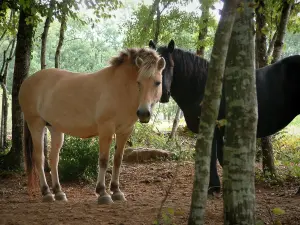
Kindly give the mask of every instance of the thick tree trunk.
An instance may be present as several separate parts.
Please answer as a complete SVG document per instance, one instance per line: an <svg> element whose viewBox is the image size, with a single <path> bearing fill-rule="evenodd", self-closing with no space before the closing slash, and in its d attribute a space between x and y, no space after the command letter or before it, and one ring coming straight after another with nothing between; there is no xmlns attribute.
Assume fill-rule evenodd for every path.
<svg viewBox="0 0 300 225"><path fill-rule="evenodd" d="M4 163L6 168L10 168L19 169L21 168L22 151L23 147L22 141L23 131L23 117L21 109L19 104L18 97L19 90L21 85L23 81L28 75L30 64L30 55L31 51L34 26L33 24L27 24L26 19L31 15L21 9L20 10L16 49L14 72L13 76L12 97L12 147L10 152L7 156Z"/></svg>
<svg viewBox="0 0 300 225"><path fill-rule="evenodd" d="M181 110L179 106L177 106L176 114L173 122L172 130L170 136L169 140L170 139L173 139L174 138L179 125L180 118L181 112Z"/></svg>
<svg viewBox="0 0 300 225"><path fill-rule="evenodd" d="M266 27L265 8L265 4L263 0L258 1L259 5L256 9L256 23L257 27L256 32L256 64L257 68L265 67L268 63L267 46L267 42L266 44L267 39L266 35L262 32L265 27ZM261 145L263 161L262 160L264 174L269 174L270 172L271 176L276 176L276 171L274 161L273 151L272 144L269 137L265 137L261 138Z"/></svg>
<svg viewBox="0 0 300 225"><path fill-rule="evenodd" d="M55 68L60 68L60 58L61 50L63 43L64 39L64 35L66 27L67 21L67 15L64 13L62 16L61 21L60 34L58 43L55 55Z"/></svg>
<svg viewBox="0 0 300 225"><path fill-rule="evenodd" d="M290 14L291 8L292 4L293 6L293 1L285 0L283 2L283 6L281 14L281 16L277 32L277 35L276 40L274 44L274 48L273 52L272 63L275 63L280 57L280 55L282 51L284 38L286 31L287 26Z"/></svg>
<svg viewBox="0 0 300 225"><path fill-rule="evenodd" d="M48 33L52 17L53 11L53 9L55 2L54 0L51 0L49 9L48 14L45 21L44 28L41 38L41 69L45 69L46 67L46 48ZM44 137L44 151L45 161L44 169L47 173L48 172L50 171L50 167L48 161L48 147L47 128L45 128Z"/></svg>
<svg viewBox="0 0 300 225"><path fill-rule="evenodd" d="M254 27L254 21L253 17L254 13L253 8L248 6L252 0L243 0L244 4L244 10L237 13L233 29L226 63L225 80L226 115L227 123L225 130L224 160L223 173L223 188L224 210L224 224L227 225L237 224L242 225L255 225L255 164L256 136L258 113L256 91L255 60Z"/></svg>
<svg viewBox="0 0 300 225"><path fill-rule="evenodd" d="M222 83L228 46L235 17L238 0L234 0L230 1L225 1L224 4L221 17L217 29L208 72L208 76L205 89L205 93L202 105L202 112L200 118L199 132L196 144L195 165L195 172L191 206L188 224L190 225L199 224L204 224L204 218L209 181L211 154L212 141L220 104L220 97L222 94Z"/></svg>
<svg viewBox="0 0 300 225"><path fill-rule="evenodd" d="M200 1L201 3L201 12L202 10L201 19L200 17L201 23L199 29L198 41L199 43L197 47L196 54L197 55L204 58L205 46L203 43L207 35L208 30L208 26L209 12L210 5L204 3L204 1Z"/></svg>

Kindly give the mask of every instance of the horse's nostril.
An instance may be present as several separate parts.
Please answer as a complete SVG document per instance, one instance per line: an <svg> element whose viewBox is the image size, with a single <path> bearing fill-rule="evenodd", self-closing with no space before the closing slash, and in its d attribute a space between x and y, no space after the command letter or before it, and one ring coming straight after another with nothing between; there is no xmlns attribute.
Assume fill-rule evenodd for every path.
<svg viewBox="0 0 300 225"><path fill-rule="evenodd" d="M167 91L167 95L170 96L170 91Z"/></svg>
<svg viewBox="0 0 300 225"><path fill-rule="evenodd" d="M148 111L146 111L145 115L146 117L150 117L150 112Z"/></svg>
<svg viewBox="0 0 300 225"><path fill-rule="evenodd" d="M136 113L139 118L140 115L140 109L139 111L138 109Z"/></svg>

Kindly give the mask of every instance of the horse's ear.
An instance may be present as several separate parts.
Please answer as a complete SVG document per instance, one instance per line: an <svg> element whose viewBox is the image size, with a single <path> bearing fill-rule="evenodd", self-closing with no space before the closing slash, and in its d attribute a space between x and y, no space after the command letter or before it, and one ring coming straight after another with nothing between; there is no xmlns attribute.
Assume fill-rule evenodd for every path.
<svg viewBox="0 0 300 225"><path fill-rule="evenodd" d="M158 70L161 70L165 68L166 63L164 58L162 56L158 62Z"/></svg>
<svg viewBox="0 0 300 225"><path fill-rule="evenodd" d="M172 53L175 47L175 43L173 39L172 38L168 45L168 49L169 53Z"/></svg>
<svg viewBox="0 0 300 225"><path fill-rule="evenodd" d="M138 56L135 60L135 62L138 68L139 67L140 68L142 66L143 62L143 60L139 57Z"/></svg>
<svg viewBox="0 0 300 225"><path fill-rule="evenodd" d="M149 47L155 50L156 50L156 46L152 39L149 41Z"/></svg>

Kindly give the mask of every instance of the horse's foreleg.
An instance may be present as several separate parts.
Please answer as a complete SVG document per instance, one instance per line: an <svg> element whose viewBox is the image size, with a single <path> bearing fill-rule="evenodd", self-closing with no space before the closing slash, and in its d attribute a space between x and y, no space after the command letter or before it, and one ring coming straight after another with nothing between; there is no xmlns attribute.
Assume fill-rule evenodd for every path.
<svg viewBox="0 0 300 225"><path fill-rule="evenodd" d="M65 193L61 190L61 186L59 180L58 169L59 157L59 153L64 141L64 134L55 130L53 127L49 127L49 129L51 136L51 142L50 161L51 172L52 182L52 186L53 192L55 195L55 199L58 200L62 200L67 201L67 199Z"/></svg>
<svg viewBox="0 0 300 225"><path fill-rule="evenodd" d="M99 170L98 175L96 188L96 192L99 196L98 199L98 203L101 204L108 204L113 202L110 195L106 192L105 180L105 176L108 165L109 155L110 146L112 139L112 134L107 134L103 135L99 135L99 148L100 146L99 153Z"/></svg>
<svg viewBox="0 0 300 225"><path fill-rule="evenodd" d="M126 200L123 193L120 191L119 187L119 183L120 167L122 162L124 150L125 145L132 131L132 127L128 132L116 135L116 145L117 147L115 151L114 158L114 163L112 173L112 177L110 186L110 190L113 192L112 197L113 200L115 201L119 200L120 201L126 201Z"/></svg>
<svg viewBox="0 0 300 225"><path fill-rule="evenodd" d="M45 126L43 121L36 121L28 123L28 126L30 130L32 138L33 146L33 156L38 174L40 183L40 187L43 198L42 200L45 202L50 202L55 200L51 192L47 183L44 171L44 158L45 160L43 148L44 126Z"/></svg>

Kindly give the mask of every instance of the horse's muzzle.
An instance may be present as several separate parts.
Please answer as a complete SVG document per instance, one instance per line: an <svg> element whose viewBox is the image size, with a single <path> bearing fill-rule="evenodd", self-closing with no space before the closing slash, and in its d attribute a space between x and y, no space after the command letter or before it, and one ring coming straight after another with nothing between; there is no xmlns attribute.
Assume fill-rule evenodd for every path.
<svg viewBox="0 0 300 225"><path fill-rule="evenodd" d="M161 98L160 99L160 103L168 103L170 98L170 91L166 91L168 92L163 92Z"/></svg>
<svg viewBox="0 0 300 225"><path fill-rule="evenodd" d="M148 123L150 121L151 115L150 110L148 109L142 108L137 110L137 115L139 119L140 122L143 123Z"/></svg>

